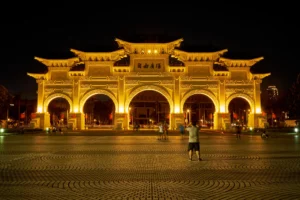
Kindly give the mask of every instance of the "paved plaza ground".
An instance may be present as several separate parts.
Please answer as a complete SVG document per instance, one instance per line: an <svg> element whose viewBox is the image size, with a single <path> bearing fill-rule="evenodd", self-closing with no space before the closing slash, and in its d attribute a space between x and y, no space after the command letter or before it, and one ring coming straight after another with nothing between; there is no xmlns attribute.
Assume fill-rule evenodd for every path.
<svg viewBox="0 0 300 200"><path fill-rule="evenodd" d="M10 135L0 136L0 200L33 199L53 200L76 199L140 199L162 200L197 199L300 199L300 137L294 134L281 135L267 139L262 139L259 135L243 134L241 139L236 139L234 134L226 134L201 132L201 154L203 161L196 161L196 155L193 162L188 160L187 147L188 142L187 137L183 139L175 133L171 134L168 140L164 141L157 140L156 134L145 132L136 133L124 132L94 131L92 132L73 132L61 134L38 134Z"/></svg>

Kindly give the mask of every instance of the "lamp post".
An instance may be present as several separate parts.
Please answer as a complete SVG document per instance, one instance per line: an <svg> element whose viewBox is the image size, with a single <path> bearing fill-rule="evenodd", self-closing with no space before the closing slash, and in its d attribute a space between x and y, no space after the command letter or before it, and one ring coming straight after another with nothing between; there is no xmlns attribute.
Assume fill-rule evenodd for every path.
<svg viewBox="0 0 300 200"><path fill-rule="evenodd" d="M7 108L7 118L6 116L7 123L6 121L7 125L7 129L8 128L9 114L10 107L13 107L15 105L12 103L10 103Z"/></svg>
<svg viewBox="0 0 300 200"><path fill-rule="evenodd" d="M159 118L159 103L160 102L156 101L155 105L156 109L155 107L156 111L157 117L157 123L161 122L160 121Z"/></svg>
<svg viewBox="0 0 300 200"><path fill-rule="evenodd" d="M246 124L248 128L248 123L250 111L250 110L249 108L246 112Z"/></svg>
<svg viewBox="0 0 300 200"><path fill-rule="evenodd" d="M187 113L186 116L188 120L187 123L189 124L191 120L190 111L191 110L187 109Z"/></svg>

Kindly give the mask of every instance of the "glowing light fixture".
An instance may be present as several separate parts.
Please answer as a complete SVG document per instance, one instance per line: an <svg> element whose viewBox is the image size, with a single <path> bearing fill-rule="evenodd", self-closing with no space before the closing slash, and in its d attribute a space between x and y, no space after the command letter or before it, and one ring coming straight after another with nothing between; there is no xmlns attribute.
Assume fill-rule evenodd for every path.
<svg viewBox="0 0 300 200"><path fill-rule="evenodd" d="M38 113L42 113L42 107L40 105L38 108Z"/></svg>
<svg viewBox="0 0 300 200"><path fill-rule="evenodd" d="M261 113L261 108L256 107L258 108L256 108L256 113L259 113L257 114Z"/></svg>
<svg viewBox="0 0 300 200"><path fill-rule="evenodd" d="M223 105L221 106L220 107L220 111L221 113L225 113L225 106Z"/></svg>

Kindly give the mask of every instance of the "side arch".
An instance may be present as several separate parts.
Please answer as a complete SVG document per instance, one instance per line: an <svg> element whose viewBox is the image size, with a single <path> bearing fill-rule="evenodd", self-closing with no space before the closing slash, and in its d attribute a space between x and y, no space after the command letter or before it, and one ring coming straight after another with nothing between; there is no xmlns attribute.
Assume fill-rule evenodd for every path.
<svg viewBox="0 0 300 200"><path fill-rule="evenodd" d="M252 113L254 113L254 110L255 106L254 101L248 94L240 93L235 93L231 95L226 99L226 108L225 112L228 112L229 108L229 105L231 101L235 98L242 98L244 99L249 103L250 107Z"/></svg>
<svg viewBox="0 0 300 200"><path fill-rule="evenodd" d="M215 95L210 91L209 90L199 89L200 90L195 89L197 90L192 90L186 93L181 100L181 106L180 108L182 113L183 111L184 104L189 97L196 94L201 94L206 96L210 98L214 104L215 108L215 111L218 112L219 112L219 102Z"/></svg>
<svg viewBox="0 0 300 200"><path fill-rule="evenodd" d="M43 106L44 112L48 112L48 106L51 101L56 98L63 98L68 101L70 108L70 112L73 112L73 104L72 100L67 94L61 93L54 93L50 95L44 100L44 108Z"/></svg>
<svg viewBox="0 0 300 200"><path fill-rule="evenodd" d="M102 94L107 96L114 102L115 106L115 110L117 113L118 109L118 102L115 96L109 91L101 89L96 89L92 90L84 94L85 95L81 98L79 106L80 106L80 109L79 109L82 114L83 112L83 108L85 103L91 96L99 94Z"/></svg>
<svg viewBox="0 0 300 200"><path fill-rule="evenodd" d="M152 85L142 85L144 86L139 86L130 93L127 98L125 102L125 108L127 113L129 108L130 103L135 96L141 92L149 90L158 92L159 93L163 95L167 100L169 104L170 108L170 113L173 113L173 102L172 98L168 92L167 93L166 89L160 86Z"/></svg>

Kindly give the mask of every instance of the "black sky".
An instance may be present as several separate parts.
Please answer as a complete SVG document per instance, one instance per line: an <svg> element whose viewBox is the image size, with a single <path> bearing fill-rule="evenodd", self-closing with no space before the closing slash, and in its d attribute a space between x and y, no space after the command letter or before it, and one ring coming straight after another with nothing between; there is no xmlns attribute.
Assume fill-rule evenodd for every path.
<svg viewBox="0 0 300 200"><path fill-rule="evenodd" d="M172 1L163 2L143 1L138 4L129 4L116 2L106 3L102 1L84 2L74 2L55 4L46 3L40 4L27 2L15 4L13 2L2 8L1 16L1 43L0 47L1 55L1 75L0 83L14 93L20 93L25 97L33 98L36 94L37 87L34 79L27 76L26 72L45 72L46 67L34 60L34 56L46 58L67 58L73 56L69 49L73 48L84 51L110 51L118 48L113 39L118 38L130 41L141 39L173 40L183 38L182 48L190 48L210 51L211 48L220 50L225 48L230 51L224 57L233 58L252 58L264 56L264 60L252 68L253 71L262 73L271 72L271 76L265 79L262 85L264 91L268 85L276 85L281 93L287 90L295 79L299 71L297 59L299 51L299 23L297 19L297 6L292 4L286 5L281 2L269 4L262 2L258 4L242 1L238 4L211 2L213 3L204 3L200 1L193 1L189 3Z"/></svg>

